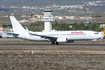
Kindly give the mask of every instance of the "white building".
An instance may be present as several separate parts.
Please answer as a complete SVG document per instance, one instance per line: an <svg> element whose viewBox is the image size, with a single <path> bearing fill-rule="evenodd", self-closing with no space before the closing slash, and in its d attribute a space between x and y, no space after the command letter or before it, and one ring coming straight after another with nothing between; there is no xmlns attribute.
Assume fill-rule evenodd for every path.
<svg viewBox="0 0 105 70"><path fill-rule="evenodd" d="M101 24L100 27L101 28L105 28L105 24Z"/></svg>
<svg viewBox="0 0 105 70"><path fill-rule="evenodd" d="M70 16L70 20L71 18L72 20L75 19L75 16Z"/></svg>

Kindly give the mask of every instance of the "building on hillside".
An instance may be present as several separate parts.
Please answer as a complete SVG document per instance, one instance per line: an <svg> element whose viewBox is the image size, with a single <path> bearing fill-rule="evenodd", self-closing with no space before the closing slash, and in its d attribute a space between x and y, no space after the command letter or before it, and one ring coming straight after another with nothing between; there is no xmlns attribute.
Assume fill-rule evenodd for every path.
<svg viewBox="0 0 105 70"><path fill-rule="evenodd" d="M4 27L0 28L0 32L13 32L13 29L11 28L2 28Z"/></svg>
<svg viewBox="0 0 105 70"><path fill-rule="evenodd" d="M21 17L26 17L26 15L21 15Z"/></svg>
<svg viewBox="0 0 105 70"><path fill-rule="evenodd" d="M75 18L75 16L70 16L70 19L74 20Z"/></svg>
<svg viewBox="0 0 105 70"><path fill-rule="evenodd" d="M100 27L101 28L105 28L105 24L101 24Z"/></svg>
<svg viewBox="0 0 105 70"><path fill-rule="evenodd" d="M74 26L70 25L69 24L69 28L72 28Z"/></svg>
<svg viewBox="0 0 105 70"><path fill-rule="evenodd" d="M84 20L84 19L87 20L92 19L92 17L79 17L79 19Z"/></svg>
<svg viewBox="0 0 105 70"><path fill-rule="evenodd" d="M6 33L8 32L13 32L13 29L9 28L3 28L3 26L0 26L0 38L4 38L2 37L7 38L13 38L15 37L11 34Z"/></svg>

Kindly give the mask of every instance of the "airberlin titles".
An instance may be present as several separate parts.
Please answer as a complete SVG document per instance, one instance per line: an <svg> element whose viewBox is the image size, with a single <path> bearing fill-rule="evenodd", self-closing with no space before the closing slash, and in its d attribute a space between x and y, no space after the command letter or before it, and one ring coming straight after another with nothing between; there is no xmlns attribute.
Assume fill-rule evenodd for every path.
<svg viewBox="0 0 105 70"><path fill-rule="evenodd" d="M70 33L74 35L77 34L75 35L80 34L78 35L82 34L86 34L82 31L75 31Z"/></svg>

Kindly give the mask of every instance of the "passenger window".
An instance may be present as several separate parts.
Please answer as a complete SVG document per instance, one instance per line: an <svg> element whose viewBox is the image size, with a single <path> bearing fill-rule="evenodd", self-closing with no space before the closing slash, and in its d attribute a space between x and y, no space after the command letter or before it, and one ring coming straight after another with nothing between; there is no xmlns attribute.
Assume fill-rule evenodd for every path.
<svg viewBox="0 0 105 70"><path fill-rule="evenodd" d="M93 33L96 34L100 34L98 33Z"/></svg>

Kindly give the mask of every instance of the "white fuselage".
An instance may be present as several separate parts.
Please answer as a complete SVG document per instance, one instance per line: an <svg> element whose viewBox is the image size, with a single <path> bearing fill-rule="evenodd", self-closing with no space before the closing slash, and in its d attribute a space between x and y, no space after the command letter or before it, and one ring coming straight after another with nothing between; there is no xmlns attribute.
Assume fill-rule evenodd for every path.
<svg viewBox="0 0 105 70"><path fill-rule="evenodd" d="M26 28L25 30L19 22L18 22L14 16L10 16L10 18L14 32L13 33L9 33L11 34L15 35L13 36L16 37L29 40L38 41L51 41L51 44L55 44L56 41L56 44L59 44L59 42L71 42L75 40L91 40L96 41L98 39L102 39L104 36L105 35L101 32L90 31L82 30L68 31L49 31L52 30L48 28L48 33L47 31L46 33L47 29L43 32L34 32L30 31ZM47 25L46 26L47 28Z"/></svg>
<svg viewBox="0 0 105 70"><path fill-rule="evenodd" d="M61 38L66 38L68 40L95 40L103 38L103 35L97 32L93 31L88 31L78 30L80 31L77 30L75 31L58 31L44 32L32 32L30 33L41 35L54 37ZM29 35L31 34L27 33L27 30L25 34L26 35L22 34L17 37L30 40L39 41L49 41L49 39L43 38L39 36Z"/></svg>

